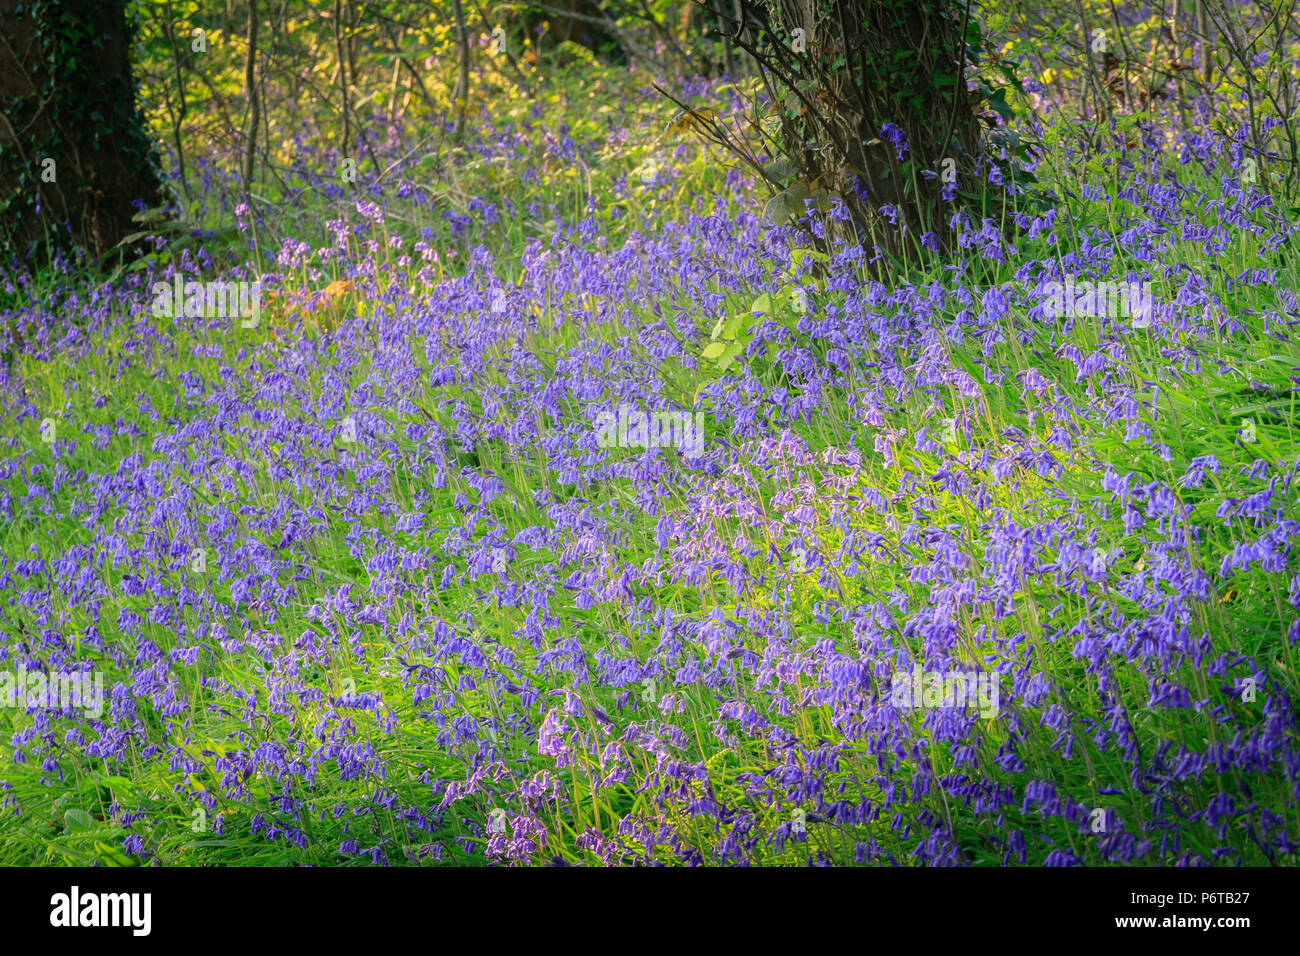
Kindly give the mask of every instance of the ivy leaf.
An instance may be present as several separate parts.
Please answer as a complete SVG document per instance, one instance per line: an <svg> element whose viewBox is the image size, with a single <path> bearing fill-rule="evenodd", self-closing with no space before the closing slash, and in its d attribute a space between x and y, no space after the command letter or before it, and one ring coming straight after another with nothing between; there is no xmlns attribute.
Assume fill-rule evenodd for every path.
<svg viewBox="0 0 1300 956"><path fill-rule="evenodd" d="M981 89L988 104L1003 120L1009 122L1014 118L1014 111L1006 99L1006 91L1002 89L992 90L986 84L981 84Z"/></svg>
<svg viewBox="0 0 1300 956"><path fill-rule="evenodd" d="M799 172L799 168L797 164L787 159L778 159L763 167L763 176L774 184L778 184Z"/></svg>
<svg viewBox="0 0 1300 956"><path fill-rule="evenodd" d="M800 180L771 198L766 204L763 211L763 218L778 226L783 224L792 217L803 216L806 212L806 201L812 199L818 208L826 212L830 207L830 195L825 189L810 186L808 182Z"/></svg>

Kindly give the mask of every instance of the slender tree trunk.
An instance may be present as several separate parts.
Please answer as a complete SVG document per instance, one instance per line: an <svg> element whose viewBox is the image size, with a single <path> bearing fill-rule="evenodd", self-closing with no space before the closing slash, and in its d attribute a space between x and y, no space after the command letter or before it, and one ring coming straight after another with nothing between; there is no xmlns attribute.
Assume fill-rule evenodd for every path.
<svg viewBox="0 0 1300 956"><path fill-rule="evenodd" d="M733 80L736 79L736 65L730 35L725 26L725 22L723 18L720 0L716 0L710 11L719 27L722 36L723 52L723 69L727 76Z"/></svg>
<svg viewBox="0 0 1300 956"><path fill-rule="evenodd" d="M737 38L743 45L747 29L744 7L741 0L733 0L733 13L738 23L740 34ZM738 60L739 75L743 77L750 75L749 61L743 51Z"/></svg>
<svg viewBox="0 0 1300 956"><path fill-rule="evenodd" d="M1170 33L1173 47L1174 79L1181 125L1185 128L1189 128L1185 82L1183 73L1179 68L1183 63L1182 40L1182 33L1179 27L1180 0L1174 0L1171 20Z"/></svg>
<svg viewBox="0 0 1300 956"><path fill-rule="evenodd" d="M167 33L171 49L179 103L177 108L172 113L172 127L173 143L177 156L178 172L182 187L188 198L190 192L186 175L184 148L181 134L183 124L187 114L187 101L182 66L182 59L175 32L176 26L172 3L168 0L167 7Z"/></svg>
<svg viewBox="0 0 1300 956"><path fill-rule="evenodd" d="M1202 76L1202 82L1208 87L1213 75L1213 64L1210 54L1209 29L1209 22L1206 12L1204 0L1197 0L1196 8L1197 30L1200 40L1200 44Z"/></svg>
<svg viewBox="0 0 1300 956"><path fill-rule="evenodd" d="M258 21L257 0L249 0L247 27L247 55L245 65L245 90L249 113L245 146L243 176L246 193L251 193L255 170L256 148L260 118L259 110L260 104L256 79L256 64L258 33Z"/></svg>
<svg viewBox="0 0 1300 956"><path fill-rule="evenodd" d="M334 0L334 24L337 62L343 124L343 134L341 150L343 158L348 158L351 141L351 124L348 67L342 32L343 22L342 0Z"/></svg>
<svg viewBox="0 0 1300 956"><path fill-rule="evenodd" d="M458 76L453 98L453 103L456 113L454 135L460 137L463 133L467 101L469 93L469 51L468 36L463 5L463 0L453 0L453 6L458 54Z"/></svg>

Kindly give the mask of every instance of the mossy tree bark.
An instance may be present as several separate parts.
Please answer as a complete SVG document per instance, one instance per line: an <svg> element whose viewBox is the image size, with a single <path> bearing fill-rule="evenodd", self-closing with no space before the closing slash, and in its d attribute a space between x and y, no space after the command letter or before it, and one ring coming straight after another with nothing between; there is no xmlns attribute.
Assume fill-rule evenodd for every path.
<svg viewBox="0 0 1300 956"><path fill-rule="evenodd" d="M153 150L138 106L130 59L132 32L126 13L126 0L0 0L0 197L0 265L7 266L14 259L29 267L44 260L53 250L77 247L101 258L138 226L132 221L137 201L155 207L162 196Z"/></svg>
<svg viewBox="0 0 1300 956"><path fill-rule="evenodd" d="M987 192L987 182L977 182L982 135L964 73L969 45L978 34L966 3L952 0L740 0L745 26L734 20L733 41L746 46L745 36L757 21L761 38L753 50L779 122L778 142L790 170L784 183L794 199L842 197L858 236L890 254L927 236L927 245L939 251L949 245L953 202Z"/></svg>

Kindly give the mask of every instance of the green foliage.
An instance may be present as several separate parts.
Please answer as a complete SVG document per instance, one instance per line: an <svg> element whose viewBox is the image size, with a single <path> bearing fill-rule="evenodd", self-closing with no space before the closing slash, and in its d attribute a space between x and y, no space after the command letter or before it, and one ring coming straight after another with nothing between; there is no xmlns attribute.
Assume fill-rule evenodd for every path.
<svg viewBox="0 0 1300 956"><path fill-rule="evenodd" d="M741 355L760 364L767 351L757 352L751 346L769 321L791 333L797 332L797 319L809 311L811 297L810 286L815 287L815 282L804 280L804 284L785 285L776 293L764 292L752 301L748 310L718 319L710 332L711 343L704 348L701 357L714 365L719 372L725 372ZM794 249L791 254L791 266L785 275L791 283L798 283L808 264L825 263L829 260L826 254L810 249Z"/></svg>
<svg viewBox="0 0 1300 956"><path fill-rule="evenodd" d="M1007 432L1042 429L1041 408L1019 388L985 373L991 368L1035 368L1060 401L1095 413L1058 485L1070 498L1045 496L1046 484L1028 470L999 485L989 506L1025 522L1082 512L1127 573L1139 573L1145 556L1100 485L1105 466L1174 484L1191 460L1213 449L1224 466L1210 487L1181 493L1199 517L1261 491L1249 470L1258 458L1292 458L1297 444L1296 345L1253 327L1199 344L1177 387L1152 396L1151 440L1136 441L1103 415L1108 380L1145 388L1170 366L1169 349L1192 354L1190 342L1127 338L1125 362L1102 376L1085 374L1067 357L1113 347L1118 333L1103 321L1081 321L1062 333L1057 352L1023 354L1019 311L1003 318L996 343L934 339L978 385L979 401L945 445L994 448ZM303 813L304 802L363 809L377 841L391 840L392 862L420 865L419 846L437 841L451 862L478 862L462 847L481 842L492 794L473 793L430 830L386 809L372 782L345 778L331 761L291 815L267 780L252 779L240 800L220 794L218 763L244 726L195 668L177 668L178 692L195 705L185 728L152 710L143 716L153 741L185 747L200 769L174 769L138 756L110 765L67 754L56 777L35 764L5 763L7 812L0 816L0 863L130 866L140 863L119 847L130 832L166 865L354 864L337 850L349 819ZM414 161L438 204L431 209L390 197L387 223L348 237L347 256L373 240L383 251L374 288L340 293L337 308L350 316L386 307L386 292L427 282L386 250L425 237L448 257L470 243L450 233L443 210L466 211L469 198L521 209L532 203L570 224L590 215L613 243L724 192L716 151L683 149L680 177L665 187L648 173L672 165L673 144L660 141L666 123L684 133L718 114L700 108L671 117L608 75L560 72L535 100L502 93L488 101L498 129L568 122L578 142L596 140L604 125L633 132L525 182L509 165L477 156L472 146ZM153 456L145 407L177 409L176 382L187 376L223 381L283 357L275 337L311 317L287 307L245 341L178 326L158 353L146 353L128 324L84 363L46 352L19 352L13 372L32 401L83 427L114 426L109 443L54 457L16 418L0 425L0 437L30 451L27 470L6 480L16 515L1 528L11 554L76 539L85 529L71 517L55 526L39 509L69 510L65 490L33 498L31 468L107 473L127 454ZM808 316L845 308L873 278L864 268L847 291L823 281L830 257L817 248L796 248L786 260L764 262L753 288L729 295L713 287L633 304L593 341L579 340L563 314L587 303L556 301L527 346L540 361L617 342L626 331L675 311L698 320L686 361L653 363L665 393L711 411L714 396L756 378L771 387L789 382L774 352L806 346L825 362L825 341L806 336ZM919 447L891 463L872 451L872 437L932 430L963 401L949 385L901 397L870 430L848 395L828 389L818 416L794 429L815 450L862 449L861 473L839 475L850 493L877 491L888 506L854 520L849 533L878 535L890 548L919 547L897 533L918 493L934 498L929 525L960 530L978 557L989 544L985 514L966 510L930 478L944 463ZM1082 185L1120 174L1122 148L1078 161L1064 132L1049 131L1042 177L1063 195L1061 218L1075 227L1023 240L1010 261L965 263L963 277L976 292L1012 287L1021 262L1079 253L1082 235L1140 217L1142 207L1117 195L1102 204L1079 199ZM233 453L267 465L229 480L249 513L321 511L325 531L310 558L320 583L366 582L367 570L351 549L358 536L402 534L373 512L359 522L319 502L294 474L274 474L275 451L234 430L226 439ZM555 773L567 797L553 818L554 854L568 862L597 862L580 834L636 811L668 820L708 862L716 839L685 806L627 786L596 787L605 770L584 757ZM1276 639L1282 594L1275 577L1254 570L1193 608L1214 654L1236 650L1266 661L1275 686L1300 700L1295 651ZM754 738L730 748L706 731L723 701L699 682L680 685L682 742L670 756L705 765L715 798L731 806L752 806L752 777L773 763L768 743ZM284 275L284 298L314 293L333 276L318 252L334 240L322 223L345 215L353 200L291 176L264 196L277 212L255 254L268 270L280 239L292 235L315 247L311 257ZM427 779L461 779L475 763L477 743L444 743L415 721L393 735L363 721L356 736L388 761L388 784L413 806L428 798ZM883 560L827 582L807 574L783 611L797 642L829 641L853 650L853 633L828 624L819 604L833 593L846 604L891 592L924 601L928 586ZM418 708L401 663L370 624L358 624L351 652L309 662L299 676L314 689L377 691L406 718ZM1231 280L1276 255L1288 286L1299 284L1293 259L1247 232L1211 258L1190 241L1177 247L1176 262L1205 275L1231 315L1279 309L1274 289ZM488 442L457 460L507 484L495 511L508 534L547 523L534 491L572 499L545 463ZM1020 749L1030 766L1075 794L1114 786L1114 802L1134 819L1146 804L1111 752L1083 739L1092 774L1060 767L1051 731L1031 727ZM514 712L452 662L441 686L475 725L501 728L504 760L524 774L556 769L529 741L506 732ZM476 488L454 467L447 485L435 485L425 467L394 466L392 504L448 529ZM422 611L451 622L474 618L473 638L518 633L525 611L485 605L473 581L434 589ZM647 661L659 652L657 634L637 632L605 610L561 603L566 634ZM634 509L627 481L611 480L584 492L584 505L627 512L618 545L639 562L658 558L658 517ZM514 282L530 241L554 237L561 227L546 217L504 217L473 234ZM1148 753L1195 732L1185 718L1145 707L1149 689L1133 671L1118 679L1114 693L1142 718L1133 733ZM999 863L989 819L939 795L907 812L948 815L954 838L976 864ZM642 596L684 618L735 611L741 597L720 579L704 587L664 584ZM339 340L307 337L324 357L269 414L302 416L304 398L354 386L375 370L364 361L342 382L328 362ZM776 580L794 542L745 539L720 516L715 529L744 570ZM1025 647L1025 663L1051 676L1068 702L1083 702L1091 679L1063 644ZM1077 617L1081 603L1038 580L1015 592L1024 613L1060 624ZM215 665L233 688L266 688L263 656L249 648L219 654ZM808 706L780 724L799 743L841 738L828 708ZM176 647L177 631L150 621L142 638L121 631L105 617L107 646L130 656L148 639L166 653ZM754 820L761 863L801 863L808 846L779 848L768 840L785 818L767 810ZM573 690L565 675L545 668L538 650L520 641L511 651L545 696ZM878 756L850 743L828 783L856 793ZM1071 827L1011 809L1008 820L1086 855L1091 852ZM257 816L314 829L306 849L248 835ZM294 716L268 715L266 740L311 739L316 715L306 706ZM187 800L201 791L215 794L224 834L192 831ZM381 410L397 463L420 461L403 412ZM812 821L809 842L830 861L852 863L853 850L831 827ZM1237 542L1227 531L1188 543L1200 565L1213 568ZM290 639L319 625L297 603L266 628ZM820 503L808 537L833 550L847 533ZM765 508L798 491L800 479L754 481L754 504ZM236 261L248 246L230 232L204 235L203 249L215 259ZM1288 781L1262 774L1251 782L1259 802L1285 806ZM952 282L944 264L920 263L906 276L918 289ZM487 416L482 390L450 384L441 397ZM1216 774L1182 784L1178 797L1194 806L1220 785ZM762 710L769 689L738 681L730 699ZM31 725L25 714L0 711L0 741ZM883 64L903 84L922 81L904 56ZM450 417L417 394L418 416L450 429ZM996 114L1018 95L984 85L982 98ZM140 217L150 236L178 232L155 210ZM956 327L962 301L939 305L935 328ZM174 237L142 266L172 262L185 246ZM874 828L888 849L906 860L907 842L883 826ZM954 767L952 749L937 745L930 756L938 776ZM438 342L411 342L419 363L439 363ZM614 694L605 689L586 700L621 719ZM447 38L431 30L403 50L413 56ZM105 588L122 595L125 570L105 565ZM998 128L1013 155L1026 146L1022 129ZM996 642L1027 626L1013 617L989 633ZM114 822L113 805L145 814L127 828ZM925 107L904 89L891 106L904 112ZM194 221L216 226L221 211L195 205ZM218 89L239 91L230 69L214 71ZM213 584L219 602L237 603L230 580ZM1250 447L1235 436L1247 416L1258 431ZM101 655L109 684L130 670ZM913 184L918 168L904 161L889 173ZM414 533L402 539L413 548L446 544ZM46 276L29 292L39 301L55 292ZM121 605L145 616L146 598L123 597ZM502 385L503 373L488 367L477 384ZM1217 687L1205 689L1219 706L1239 707ZM545 543L520 561L556 559ZM758 207L743 196L729 199L728 212ZM945 69L930 80L948 90L955 74ZM766 649L741 636L737 649L760 654ZM704 295L723 300L713 313L699 308ZM861 381L874 382L877 368L853 368ZM1243 839L1245 862L1265 862ZM871 344L881 352L899 349L888 338ZM1300 501L1279 503L1300 519ZM797 98L778 108L798 116Z"/></svg>

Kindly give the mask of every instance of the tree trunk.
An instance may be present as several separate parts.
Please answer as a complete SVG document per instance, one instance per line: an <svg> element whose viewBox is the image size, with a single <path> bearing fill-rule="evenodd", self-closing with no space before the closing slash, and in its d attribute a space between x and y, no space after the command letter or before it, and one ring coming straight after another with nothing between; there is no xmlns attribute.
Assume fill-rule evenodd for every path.
<svg viewBox="0 0 1300 956"><path fill-rule="evenodd" d="M458 51L458 76L453 99L456 116L453 135L460 138L464 129L467 101L469 94L469 44L463 4L463 0L453 0L453 11Z"/></svg>
<svg viewBox="0 0 1300 956"><path fill-rule="evenodd" d="M55 249L81 248L100 258L129 234L135 230L133 202L155 207L162 195L154 153L137 104L130 59L132 32L126 13L126 0L68 0L39 4L18 0L0 0L0 268L16 257L27 266L38 265Z"/></svg>
<svg viewBox="0 0 1300 956"><path fill-rule="evenodd" d="M981 132L964 77L967 36L975 27L968 5L956 0L739 0L745 28L735 40L755 56L779 114L782 143L797 172L783 194L799 205L810 198L827 205L831 196L842 198L858 238L894 255L921 242L937 251L949 244L953 206L990 191L980 171ZM751 24L757 21L770 40L763 47L753 47Z"/></svg>
<svg viewBox="0 0 1300 956"><path fill-rule="evenodd" d="M260 105L256 81L256 64L258 29L257 0L249 0L246 34L247 44L247 55L245 63L245 89L249 112L243 168L243 179L246 192L251 193L255 171L256 147Z"/></svg>
<svg viewBox="0 0 1300 956"><path fill-rule="evenodd" d="M590 50L607 63L627 65L627 53L618 37L607 28L606 14L597 0L535 0L531 8L525 12L524 21L530 33L542 48L553 48L565 42L574 42ZM544 22L549 22L549 29L538 38L535 31Z"/></svg>

